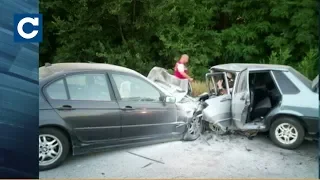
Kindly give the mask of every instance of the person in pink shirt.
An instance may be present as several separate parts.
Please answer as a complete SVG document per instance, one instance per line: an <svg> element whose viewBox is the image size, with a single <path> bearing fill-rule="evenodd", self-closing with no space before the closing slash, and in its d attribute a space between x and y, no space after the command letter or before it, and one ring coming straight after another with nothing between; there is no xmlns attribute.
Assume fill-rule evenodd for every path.
<svg viewBox="0 0 320 180"><path fill-rule="evenodd" d="M190 82L193 81L193 78L192 78L188 75L188 71L186 65L187 64L189 60L189 56L185 54L183 54L180 59L175 65L174 69L174 73L175 77L179 78L180 79L188 79Z"/></svg>

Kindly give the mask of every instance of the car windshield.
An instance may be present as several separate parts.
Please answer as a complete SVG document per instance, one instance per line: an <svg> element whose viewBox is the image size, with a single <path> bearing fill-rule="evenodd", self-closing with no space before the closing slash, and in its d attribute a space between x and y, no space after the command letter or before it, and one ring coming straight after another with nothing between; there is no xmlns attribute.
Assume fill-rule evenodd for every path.
<svg viewBox="0 0 320 180"><path fill-rule="evenodd" d="M235 79L236 75L236 73L228 71L212 70L211 72L212 74L207 77L207 83L210 93L217 93L218 91L218 83L221 79L222 81L222 87L223 89L227 89L226 83L228 83L228 85L230 92L232 92ZM223 73L226 73L226 80L225 78Z"/></svg>
<svg viewBox="0 0 320 180"><path fill-rule="evenodd" d="M312 90L312 81L310 80L299 72L293 68L290 68L289 71L296 77L307 87L311 90Z"/></svg>

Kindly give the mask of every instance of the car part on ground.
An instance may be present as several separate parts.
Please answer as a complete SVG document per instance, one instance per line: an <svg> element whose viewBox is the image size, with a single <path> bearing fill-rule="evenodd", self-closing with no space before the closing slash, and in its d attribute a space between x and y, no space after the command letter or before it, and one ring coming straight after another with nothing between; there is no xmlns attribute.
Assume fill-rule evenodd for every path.
<svg viewBox="0 0 320 180"><path fill-rule="evenodd" d="M223 131L220 127L215 125L212 123L208 123L208 126L210 130L216 134L220 135L224 135L225 134L229 132L227 131Z"/></svg>

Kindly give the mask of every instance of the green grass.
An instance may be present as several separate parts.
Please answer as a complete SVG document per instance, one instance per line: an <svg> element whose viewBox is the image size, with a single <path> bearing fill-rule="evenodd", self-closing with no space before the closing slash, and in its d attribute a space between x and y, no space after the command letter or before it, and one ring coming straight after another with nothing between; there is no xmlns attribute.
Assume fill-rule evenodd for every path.
<svg viewBox="0 0 320 180"><path fill-rule="evenodd" d="M205 82L197 81L195 81L191 83L193 92L193 96L197 96L205 92L208 92L208 88Z"/></svg>

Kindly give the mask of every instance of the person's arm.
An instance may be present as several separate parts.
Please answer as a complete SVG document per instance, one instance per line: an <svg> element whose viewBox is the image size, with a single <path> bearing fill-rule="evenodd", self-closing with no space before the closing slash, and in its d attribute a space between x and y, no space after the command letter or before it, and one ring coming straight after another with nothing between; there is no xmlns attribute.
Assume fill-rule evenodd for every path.
<svg viewBox="0 0 320 180"><path fill-rule="evenodd" d="M189 79L187 80L192 81L193 80L190 76L185 73L184 65L183 64L179 64L177 67L179 72L183 77Z"/></svg>
<svg viewBox="0 0 320 180"><path fill-rule="evenodd" d="M223 95L227 93L228 92L224 89L219 89L218 91L218 95Z"/></svg>
<svg viewBox="0 0 320 180"><path fill-rule="evenodd" d="M217 84L218 88L218 95L222 95L227 93L227 92L222 86L223 80L219 80Z"/></svg>

